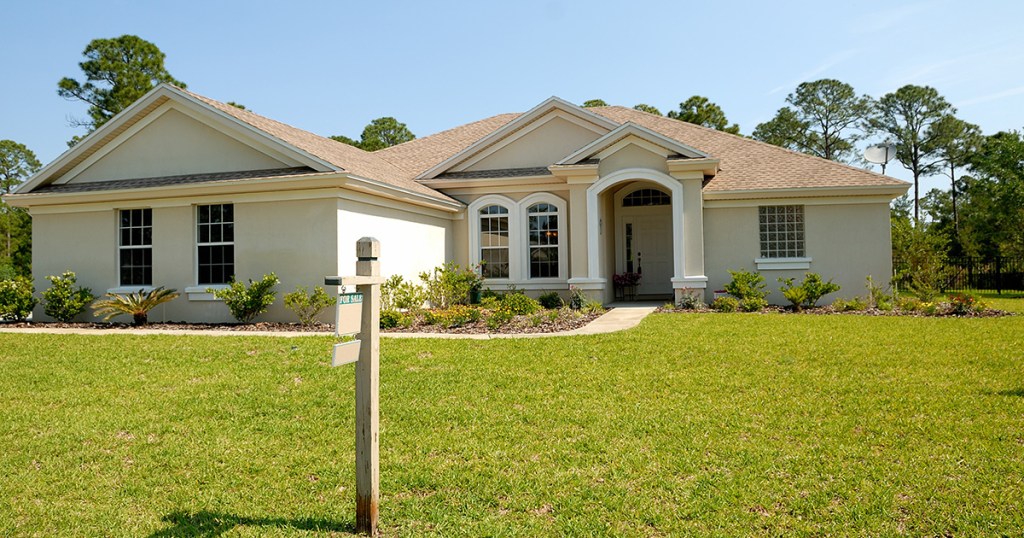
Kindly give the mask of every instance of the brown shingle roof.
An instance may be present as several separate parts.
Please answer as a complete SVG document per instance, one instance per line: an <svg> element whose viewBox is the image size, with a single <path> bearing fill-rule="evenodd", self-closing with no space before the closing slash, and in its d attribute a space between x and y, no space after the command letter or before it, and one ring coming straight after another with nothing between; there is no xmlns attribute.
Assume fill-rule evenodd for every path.
<svg viewBox="0 0 1024 538"><path fill-rule="evenodd" d="M233 117L343 170L352 174L378 181L437 199L452 202L452 198L412 180L412 176L406 171L374 152L370 152L327 138L315 134L206 97L187 90L178 89L183 92Z"/></svg>
<svg viewBox="0 0 1024 538"><path fill-rule="evenodd" d="M485 136L498 129L520 115L516 113L505 113L480 120L398 145L383 149L377 152L386 159L406 170L410 179L431 168L468 147Z"/></svg>
<svg viewBox="0 0 1024 538"><path fill-rule="evenodd" d="M268 179L323 174L308 167L287 168L210 173L190 174L133 179L85 182L75 182L63 184L48 184L34 189L31 193L74 193L124 189L147 188L199 183L233 181L255 179Z"/></svg>
<svg viewBox="0 0 1024 538"><path fill-rule="evenodd" d="M754 140L697 125L620 106L592 107L589 110L620 123L631 121L703 151L720 160L720 172L705 186L704 191L756 190L786 188L866 186L904 186L905 182L869 171L789 150Z"/></svg>

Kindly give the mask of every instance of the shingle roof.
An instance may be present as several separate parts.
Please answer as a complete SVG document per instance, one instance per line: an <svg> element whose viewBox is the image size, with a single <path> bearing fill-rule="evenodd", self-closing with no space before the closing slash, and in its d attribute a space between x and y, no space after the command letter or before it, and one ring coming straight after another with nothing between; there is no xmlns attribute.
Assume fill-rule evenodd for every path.
<svg viewBox="0 0 1024 538"><path fill-rule="evenodd" d="M90 192L121 189L144 188L200 183L244 180L253 179L267 179L307 175L320 173L308 167L289 168L213 173L190 174L137 179L84 182L77 182L62 184L49 184L34 189L31 193L71 193Z"/></svg>
<svg viewBox="0 0 1024 538"><path fill-rule="evenodd" d="M705 186L704 191L725 191L812 187L877 186L905 186L905 182L869 171L789 150L765 143L693 124L620 106L607 106L588 109L617 122L631 121L703 151L720 160L720 172Z"/></svg>
<svg viewBox="0 0 1024 538"><path fill-rule="evenodd" d="M369 152L259 115L209 98L190 91L177 88L181 91L235 118L337 167L347 172L441 200L450 202L454 200L446 195L412 180L412 176L406 171L374 152Z"/></svg>
<svg viewBox="0 0 1024 538"><path fill-rule="evenodd" d="M720 171L705 187L706 191L765 190L787 188L863 186L906 186L905 182L862 169L792 151L740 136L620 106L590 107L587 109L620 124L630 121L706 153L720 160ZM410 179L467 148L473 143L515 119L519 114L498 115L376 152L406 170ZM456 177L449 172L438 178Z"/></svg>

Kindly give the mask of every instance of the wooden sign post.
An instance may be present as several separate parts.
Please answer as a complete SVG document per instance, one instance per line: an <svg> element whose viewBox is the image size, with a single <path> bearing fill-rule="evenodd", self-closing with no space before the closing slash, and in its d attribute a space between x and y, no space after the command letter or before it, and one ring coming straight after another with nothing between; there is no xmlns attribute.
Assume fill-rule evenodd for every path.
<svg viewBox="0 0 1024 538"><path fill-rule="evenodd" d="M325 284L338 286L341 291L345 285L355 285L357 294L339 294L339 304L336 313L336 335L340 335L342 299L348 304L361 304L360 331L356 340L335 345L332 366L356 362L355 380L356 476L357 505L356 510L356 532L373 536L377 534L379 494L379 340L380 286L384 280L380 275L379 260L380 244L375 238L365 237L357 241L356 249L357 259L355 277L325 277Z"/></svg>

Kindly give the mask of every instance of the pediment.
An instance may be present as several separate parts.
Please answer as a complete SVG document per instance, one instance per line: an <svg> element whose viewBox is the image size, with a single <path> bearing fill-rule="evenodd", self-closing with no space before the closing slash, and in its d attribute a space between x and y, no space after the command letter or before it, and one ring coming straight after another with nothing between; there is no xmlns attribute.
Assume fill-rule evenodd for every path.
<svg viewBox="0 0 1024 538"><path fill-rule="evenodd" d="M561 166L574 165L593 160L601 160L617 153L628 147L633 148L637 147L653 154L659 155L664 159L705 159L710 156L697 149L674 140L654 131L631 122L627 122L587 145L575 150L559 160L555 164Z"/></svg>

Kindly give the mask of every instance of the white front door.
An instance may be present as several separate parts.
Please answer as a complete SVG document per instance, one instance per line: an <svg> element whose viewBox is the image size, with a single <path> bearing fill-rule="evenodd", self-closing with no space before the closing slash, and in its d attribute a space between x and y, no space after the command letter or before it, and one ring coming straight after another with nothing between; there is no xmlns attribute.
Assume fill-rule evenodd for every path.
<svg viewBox="0 0 1024 538"><path fill-rule="evenodd" d="M660 208L645 208L652 214L625 216L621 217L618 259L622 262L618 264L620 272L636 272L642 275L637 291L637 295L670 295L673 291L671 280L673 276L673 260L671 212Z"/></svg>

